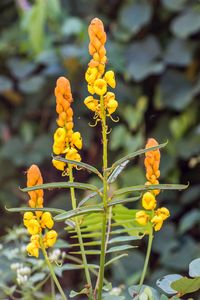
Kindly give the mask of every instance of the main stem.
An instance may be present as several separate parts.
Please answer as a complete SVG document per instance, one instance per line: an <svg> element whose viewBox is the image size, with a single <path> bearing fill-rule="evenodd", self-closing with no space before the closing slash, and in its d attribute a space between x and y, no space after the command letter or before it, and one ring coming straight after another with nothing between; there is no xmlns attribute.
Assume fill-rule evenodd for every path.
<svg viewBox="0 0 200 300"><path fill-rule="evenodd" d="M83 241L80 228L77 217L76 216L75 221L77 234L80 247L82 258L82 259L84 266L85 274L87 283L89 290L89 296L91 300L92 298L92 284L89 270L85 253L84 244L83 246ZM77 206L75 192L73 187L71 187L70 190L71 194L72 206L73 209L76 209ZM72 167L69 163L69 181L72 182L74 181Z"/></svg>
<svg viewBox="0 0 200 300"><path fill-rule="evenodd" d="M139 285L139 290L140 290L143 284L146 274L149 261L152 245L153 237L153 230L151 227L149 234L148 245L146 255L145 261L141 277Z"/></svg>
<svg viewBox="0 0 200 300"><path fill-rule="evenodd" d="M43 244L42 238L40 238L40 243L41 247L46 263L48 267L53 280L54 280L56 287L57 285L58 291L59 291L61 295L63 300L67 300L67 298L58 280L56 276L52 265L49 260L46 250Z"/></svg>
<svg viewBox="0 0 200 300"><path fill-rule="evenodd" d="M101 96L100 101L101 108L101 112L102 116L101 115L102 132L103 152L103 201L104 211L102 225L101 249L100 264L99 276L98 295L97 300L101 300L102 298L102 292L104 277L105 262L106 242L106 235L107 215L107 188L108 190L107 183L107 170L106 172L107 166L107 133L106 116L106 112L105 112L103 96Z"/></svg>

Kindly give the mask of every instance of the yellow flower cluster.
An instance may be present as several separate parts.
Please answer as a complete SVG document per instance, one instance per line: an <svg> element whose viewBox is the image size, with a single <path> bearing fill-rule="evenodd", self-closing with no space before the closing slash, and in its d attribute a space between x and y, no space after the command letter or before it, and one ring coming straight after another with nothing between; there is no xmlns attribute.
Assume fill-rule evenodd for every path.
<svg viewBox="0 0 200 300"><path fill-rule="evenodd" d="M90 40L89 47L89 52L92 57L88 65L88 68L85 75L85 78L88 84L88 92L93 95L87 97L84 101L85 105L92 111L96 113L94 114L101 117L101 108L100 101L93 96L95 94L103 98L104 108L109 116L114 113L118 106L118 102L115 98L115 94L108 91L108 87L115 88L116 84L114 72L110 70L105 73L105 66L107 61L105 45L106 39L106 34L104 30L104 26L101 20L95 17L91 22L88 29L89 36Z"/></svg>
<svg viewBox="0 0 200 300"><path fill-rule="evenodd" d="M154 227L155 231L159 231L161 228L163 224L164 220L166 220L170 215L170 213L168 209L164 207L159 208L155 211L156 205L157 207L156 195L158 195L160 191L158 190L152 190L152 191L145 192L142 198L142 205L145 210L139 211L136 214L136 218L137 222L141 225L145 225L150 221ZM149 185L155 184L159 184L158 178L160 177L159 164L160 166L160 152L158 148L157 150L149 151L145 153L145 158L146 176L147 180L146 184ZM152 139L149 139L146 145L146 148L157 146L158 144L156 140L151 138ZM146 212L145 209L146 210L152 212Z"/></svg>
<svg viewBox="0 0 200 300"><path fill-rule="evenodd" d="M46 212L37 211L35 212L25 212L23 219L24 224L27 229L28 233L31 235L30 242L27 246L26 249L29 255L37 257L39 256L39 250L42 242L45 248L51 247L55 244L57 237L57 232L54 230L46 231L53 228L54 222L50 213ZM27 172L27 187L38 185L43 183L43 181L40 170L36 165L32 165ZM43 208L43 191L41 188L40 190L30 191L28 193L30 197L29 204L31 208ZM43 235L44 230L47 232Z"/></svg>
<svg viewBox="0 0 200 300"><path fill-rule="evenodd" d="M71 107L72 99L71 89L69 81L64 77L59 77L57 81L55 90L56 102L56 109L58 116L57 123L59 127L55 130L54 137L53 152L57 155L64 154L67 159L79 161L82 159L77 149L82 149L82 138L80 132L74 132L73 129L74 125L73 120L73 111ZM59 170L64 171L67 163L53 159L52 164Z"/></svg>

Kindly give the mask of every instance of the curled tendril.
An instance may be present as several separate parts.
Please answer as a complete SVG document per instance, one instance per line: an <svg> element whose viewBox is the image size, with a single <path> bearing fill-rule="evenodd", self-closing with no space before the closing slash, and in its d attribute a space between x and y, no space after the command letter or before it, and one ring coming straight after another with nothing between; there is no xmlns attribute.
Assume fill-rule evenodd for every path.
<svg viewBox="0 0 200 300"><path fill-rule="evenodd" d="M75 166L76 170L82 170L83 168L79 166Z"/></svg>
<svg viewBox="0 0 200 300"><path fill-rule="evenodd" d="M63 178L64 176L68 176L69 175L67 170L64 170L62 173Z"/></svg>
<svg viewBox="0 0 200 300"><path fill-rule="evenodd" d="M96 111L95 114L93 117L94 121L95 120L99 117L99 115Z"/></svg>
<svg viewBox="0 0 200 300"><path fill-rule="evenodd" d="M119 122L120 119L117 115L117 118L115 119L110 115L108 115L112 121L116 123Z"/></svg>
<svg viewBox="0 0 200 300"><path fill-rule="evenodd" d="M101 119L96 119L94 124L91 124L89 121L88 125L91 127L95 127L98 123L100 120Z"/></svg>
<svg viewBox="0 0 200 300"><path fill-rule="evenodd" d="M108 135L112 132L112 128L111 127L109 131L107 126L106 135Z"/></svg>

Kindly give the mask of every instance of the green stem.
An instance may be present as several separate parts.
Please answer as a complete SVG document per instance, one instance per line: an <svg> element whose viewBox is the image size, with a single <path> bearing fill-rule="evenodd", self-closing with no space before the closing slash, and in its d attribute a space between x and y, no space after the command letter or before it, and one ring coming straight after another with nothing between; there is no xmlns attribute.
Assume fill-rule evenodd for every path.
<svg viewBox="0 0 200 300"><path fill-rule="evenodd" d="M85 253L84 244L83 246L83 241L80 228L78 221L78 220L77 216L75 219L76 227L77 234L80 247L82 258L82 259L84 266L85 274L88 287L89 291L89 298L92 297L92 284L89 270ZM77 208L76 198L74 188L70 188L72 204L72 208L75 209ZM72 182L74 181L72 167L69 163L68 168L69 166L69 181Z"/></svg>
<svg viewBox="0 0 200 300"><path fill-rule="evenodd" d="M146 256L143 269L139 285L139 290L140 290L143 284L146 274L149 261L152 245L153 237L153 230L151 227L149 234L148 245L147 249Z"/></svg>
<svg viewBox="0 0 200 300"><path fill-rule="evenodd" d="M102 224L102 228L101 247L100 266L99 275L98 290L98 294L97 299L100 300L102 299L102 291L104 279L105 260L106 248L106 237L107 217L107 192L108 188L107 181L107 170L106 172L107 166L107 134L106 115L104 105L103 95L102 97L101 95L100 102L101 107L101 111L102 117L101 115L102 132L103 152L103 200L104 212Z"/></svg>
<svg viewBox="0 0 200 300"><path fill-rule="evenodd" d="M49 269L51 275L54 281L56 286L57 286L58 290L59 291L61 295L63 300L67 300L67 298L57 278L54 271L53 267L50 262L46 251L41 237L40 238L40 243L41 249L43 253L46 263Z"/></svg>
<svg viewBox="0 0 200 300"><path fill-rule="evenodd" d="M51 292L52 300L56 299L55 298L55 287L53 278L51 276Z"/></svg>

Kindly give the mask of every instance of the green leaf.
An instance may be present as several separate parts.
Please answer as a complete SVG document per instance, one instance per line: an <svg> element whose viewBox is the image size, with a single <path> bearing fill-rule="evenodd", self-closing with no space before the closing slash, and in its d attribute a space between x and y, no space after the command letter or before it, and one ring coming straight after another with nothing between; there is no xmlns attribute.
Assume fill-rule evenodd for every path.
<svg viewBox="0 0 200 300"><path fill-rule="evenodd" d="M2 75L0 75L0 93L5 91L12 90L13 86L13 85L12 81L8 78Z"/></svg>
<svg viewBox="0 0 200 300"><path fill-rule="evenodd" d="M159 90L162 103L163 104L167 107L171 108L177 111L181 111L187 107L188 105L193 99L195 92L194 85L191 83L183 72L172 70L167 70L163 75L160 82L160 90ZM176 93L174 93L174 90L176 90Z"/></svg>
<svg viewBox="0 0 200 300"><path fill-rule="evenodd" d="M164 63L161 59L162 54L161 53L161 48L158 40L154 36L150 35L145 38L139 41L135 41L128 47L126 57L126 67L127 77L131 78L138 82L144 79L153 74L159 74L163 72L165 67Z"/></svg>
<svg viewBox="0 0 200 300"><path fill-rule="evenodd" d="M141 185L129 187L123 188L115 191L114 194L114 195L118 195L127 194L138 191L142 191L155 190L182 190L187 188L188 186L189 185L175 184L159 184L157 185Z"/></svg>
<svg viewBox="0 0 200 300"><path fill-rule="evenodd" d="M150 21L152 14L152 8L150 4L146 3L138 3L134 2L132 3L125 3L120 11L119 19L119 23L121 27L128 31L131 34L129 35L134 34L134 35L145 25Z"/></svg>
<svg viewBox="0 0 200 300"><path fill-rule="evenodd" d="M64 22L64 24L62 26L61 31L63 35L68 37L72 35L76 35L80 34L83 29L83 23L80 18L74 17L68 17Z"/></svg>
<svg viewBox="0 0 200 300"><path fill-rule="evenodd" d="M134 297L133 300L140 300L140 297L137 296L148 296L144 298L141 298L141 300L145 299L146 300L160 300L160 298L158 292L153 288L149 286L145 285L139 286L141 285L133 285L128 288L128 291L131 296Z"/></svg>
<svg viewBox="0 0 200 300"><path fill-rule="evenodd" d="M92 250L86 250L83 252L87 255L100 255L101 253L101 251L99 250L94 250L96 249ZM81 255L82 253L82 251L75 251L73 252L69 252L70 254L77 255Z"/></svg>
<svg viewBox="0 0 200 300"><path fill-rule="evenodd" d="M82 199L78 205L78 207L80 207L85 204L85 203L99 194L99 192L100 192L104 191L103 190L103 188L102 188L98 190L100 191L98 192L95 192L88 195L83 199Z"/></svg>
<svg viewBox="0 0 200 300"><path fill-rule="evenodd" d="M138 240L142 239L141 238L140 236L118 236L120 237L116 237L109 240L108 244L123 242Z"/></svg>
<svg viewBox="0 0 200 300"><path fill-rule="evenodd" d="M172 11L176 11L174 12L181 11L183 9L187 1L188 0L162 0L162 4L168 9Z"/></svg>
<svg viewBox="0 0 200 300"><path fill-rule="evenodd" d="M99 232L94 232L96 233L92 233L82 234L83 239L84 238L97 238L101 237L101 233ZM76 238L79 236L75 235L73 236L70 237L72 238Z"/></svg>
<svg viewBox="0 0 200 300"><path fill-rule="evenodd" d="M166 295L162 294L160 300L168 300L169 299Z"/></svg>
<svg viewBox="0 0 200 300"><path fill-rule="evenodd" d="M136 197L121 199L114 199L108 203L108 207L114 206L114 205L127 203L132 202L134 202L140 199L141 197L142 196L138 196Z"/></svg>
<svg viewBox="0 0 200 300"><path fill-rule="evenodd" d="M71 244L70 244L64 240L62 239L57 239L56 243L55 244L55 248L60 248L58 249L63 248L70 248L71 246Z"/></svg>
<svg viewBox="0 0 200 300"><path fill-rule="evenodd" d="M198 277L191 279L186 277L182 277L182 278L172 282L171 287L182 295L182 296L188 293L192 293L199 290L200 288L200 277Z"/></svg>
<svg viewBox="0 0 200 300"><path fill-rule="evenodd" d="M72 218L76 217L81 215L88 214L95 212L103 212L103 208L98 206L90 206L86 207L83 207L79 208L66 212L60 214L56 216L55 216L54 220L57 221L61 221Z"/></svg>
<svg viewBox="0 0 200 300"><path fill-rule="evenodd" d="M128 256L128 254L126 253L119 255L113 258L107 262L105 263L105 267L106 267L111 264L124 257Z"/></svg>
<svg viewBox="0 0 200 300"><path fill-rule="evenodd" d="M166 146L168 142L162 144L160 144L156 146L143 149L136 151L133 153L127 155L118 160L114 163L113 164L110 169L111 169L111 172L114 169L113 173L110 175L109 178L113 176L112 174L117 171L115 169L120 170L116 168L118 168L123 165L123 163L127 162L125 166L124 167L126 166L128 162L129 162L136 157L147 152L155 150L162 148ZM112 182L114 181L110 181ZM109 179L108 180L109 182Z"/></svg>
<svg viewBox="0 0 200 300"><path fill-rule="evenodd" d="M33 283L35 283L41 281L46 277L46 273L42 272L37 272L39 273L36 273L28 279Z"/></svg>
<svg viewBox="0 0 200 300"><path fill-rule="evenodd" d="M123 170L129 162L129 160L127 160L125 161L116 167L109 177L108 179L108 183L112 183L116 180L118 176Z"/></svg>
<svg viewBox="0 0 200 300"><path fill-rule="evenodd" d="M34 62L20 58L21 57L11 57L7 63L9 70L13 76L20 80L26 77L28 77L34 72L37 67L37 64Z"/></svg>
<svg viewBox="0 0 200 300"><path fill-rule="evenodd" d="M56 182L52 183L47 183L40 185L36 185L31 187L27 187L19 190L23 191L21 192L26 192L35 190L44 189L48 189L50 190L56 188L71 188L71 187L79 189L90 190L95 191L99 193L99 191L96 186L89 184L82 183L76 182L70 183L72 182Z"/></svg>
<svg viewBox="0 0 200 300"><path fill-rule="evenodd" d="M128 250L134 248L136 248L136 246L126 245L126 244L124 245L116 246L109 248L106 252L106 253L110 253L123 251Z"/></svg>
<svg viewBox="0 0 200 300"><path fill-rule="evenodd" d="M184 233L194 227L195 225L200 224L200 211L197 209L192 209L192 210L185 214L182 218L180 222L179 229L179 230L181 234Z"/></svg>
<svg viewBox="0 0 200 300"><path fill-rule="evenodd" d="M96 246L101 245L101 241L92 241L90 242L85 242L84 241L83 246ZM71 247L76 247L81 245L78 243L74 244L70 244Z"/></svg>
<svg viewBox="0 0 200 300"><path fill-rule="evenodd" d="M176 291L173 287L172 289L171 283L177 280L178 279L182 278L182 276L178 274L169 274L171 275L167 275L161 278L156 281L156 285L161 289L168 294L176 294Z"/></svg>
<svg viewBox="0 0 200 300"><path fill-rule="evenodd" d="M192 59L192 54L193 54L191 45L188 42L181 39L172 39L169 43L168 48L167 46L166 53L164 59L167 64L172 65L183 67L185 67L189 65L191 63Z"/></svg>
<svg viewBox="0 0 200 300"><path fill-rule="evenodd" d="M45 79L44 76L40 75L33 75L33 76L26 78L26 77L22 80L21 80L19 84L20 90L24 93L29 95L32 94L36 93L43 88L45 83Z"/></svg>
<svg viewBox="0 0 200 300"><path fill-rule="evenodd" d="M102 176L100 172L94 167L90 165L85 163L67 159L60 156L53 156L54 161L55 160L64 162L70 164L76 165L89 171L90 172L92 172L96 174L101 178L102 178Z"/></svg>
<svg viewBox="0 0 200 300"><path fill-rule="evenodd" d="M29 18L26 29L28 32L31 45L35 52L38 53L42 51L44 45L45 35L44 29L46 18L46 11L47 13L45 2L42 0L38 0L32 7L31 11L30 12Z"/></svg>
<svg viewBox="0 0 200 300"><path fill-rule="evenodd" d="M190 10L186 10L188 11L184 11L181 15L179 15L172 21L171 25L171 29L174 34L178 37L183 39L188 37L193 34L194 34L200 30L200 14L198 11Z"/></svg>
<svg viewBox="0 0 200 300"><path fill-rule="evenodd" d="M6 210L10 212L21 212L34 211L32 212L37 211L45 211L57 214L65 213L67 211L60 209L47 207L39 208L22 207L13 208L9 208L5 207Z"/></svg>
<svg viewBox="0 0 200 300"><path fill-rule="evenodd" d="M61 269L63 270L61 271L70 270L75 270L84 269L84 265L82 263L81 265L68 263L63 265L62 265ZM89 264L87 265L89 269L97 269L100 267L97 265L93 264Z"/></svg>
<svg viewBox="0 0 200 300"><path fill-rule="evenodd" d="M189 275L192 277L200 277L200 258L198 258L194 260L189 264Z"/></svg>
<svg viewBox="0 0 200 300"><path fill-rule="evenodd" d="M69 297L72 298L73 298L79 295L86 294L88 293L88 289L85 288L83 289L79 292L76 292L72 290L70 293Z"/></svg>

